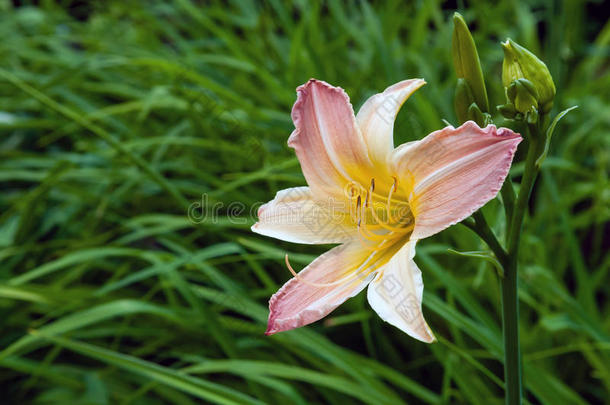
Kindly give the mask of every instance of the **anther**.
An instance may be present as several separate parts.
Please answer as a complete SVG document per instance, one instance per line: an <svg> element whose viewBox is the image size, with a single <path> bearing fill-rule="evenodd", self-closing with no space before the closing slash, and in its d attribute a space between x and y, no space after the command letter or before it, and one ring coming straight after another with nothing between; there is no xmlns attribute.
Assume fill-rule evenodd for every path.
<svg viewBox="0 0 610 405"><path fill-rule="evenodd" d="M374 191L375 187L375 181L372 177L369 189L367 192L366 197L365 206L368 207L370 203L370 200Z"/></svg>
<svg viewBox="0 0 610 405"><path fill-rule="evenodd" d="M358 194L356 207L357 215L357 224L359 228L361 224L361 196L359 195Z"/></svg>

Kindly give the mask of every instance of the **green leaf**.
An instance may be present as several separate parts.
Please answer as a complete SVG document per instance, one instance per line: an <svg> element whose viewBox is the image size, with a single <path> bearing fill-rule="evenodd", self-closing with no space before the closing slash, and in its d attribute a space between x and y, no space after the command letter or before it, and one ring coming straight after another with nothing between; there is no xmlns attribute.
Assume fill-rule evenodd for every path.
<svg viewBox="0 0 610 405"><path fill-rule="evenodd" d="M484 260L490 263L497 271L500 277L503 277L504 275L502 266L495 256L495 255L490 252L484 251L472 251L462 252L452 249L448 249L449 252L460 256L471 257Z"/></svg>
<svg viewBox="0 0 610 405"><path fill-rule="evenodd" d="M544 149L542 153L536 161L536 166L540 167L547 156L549 149L552 136L556 127L559 122L566 114L575 109L579 106L573 106L568 108L557 114L549 126L546 132L546 136Z"/></svg>
<svg viewBox="0 0 610 405"><path fill-rule="evenodd" d="M85 343L71 340L32 330L32 336L41 339L45 339L64 348L105 363L125 370L187 393L191 394L203 400L210 401L214 403L230 405L237 404L263 404L263 403L234 389L204 380L192 377L182 372L157 365L132 356Z"/></svg>

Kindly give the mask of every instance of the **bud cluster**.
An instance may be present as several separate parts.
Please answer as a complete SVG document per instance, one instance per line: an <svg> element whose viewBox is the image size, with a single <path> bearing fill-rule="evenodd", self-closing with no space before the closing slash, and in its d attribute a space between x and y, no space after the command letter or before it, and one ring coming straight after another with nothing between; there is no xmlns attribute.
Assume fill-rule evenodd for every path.
<svg viewBox="0 0 610 405"><path fill-rule="evenodd" d="M537 123L539 115L544 115L549 113L552 107L556 89L548 68L543 62L532 53L509 39L502 44L504 52L504 57L502 71L502 81L506 91L507 103L498 107L499 111L507 118L521 120L525 120L529 123Z"/></svg>

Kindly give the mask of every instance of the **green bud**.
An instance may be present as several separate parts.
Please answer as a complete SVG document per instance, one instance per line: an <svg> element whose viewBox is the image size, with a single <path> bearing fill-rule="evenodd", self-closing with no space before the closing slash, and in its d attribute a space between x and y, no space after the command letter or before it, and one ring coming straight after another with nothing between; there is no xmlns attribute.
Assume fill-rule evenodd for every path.
<svg viewBox="0 0 610 405"><path fill-rule="evenodd" d="M456 113L458 119L460 123L466 122L469 118L468 117L468 109L470 105L474 103L474 97L470 88L470 87L464 78L458 78L455 94L454 101L454 106Z"/></svg>
<svg viewBox="0 0 610 405"><path fill-rule="evenodd" d="M539 114L538 105L539 95L534 85L529 80L521 78L513 81L505 90L508 101L505 105L498 106L498 110L507 118L519 121L526 121L531 124L537 123Z"/></svg>
<svg viewBox="0 0 610 405"><path fill-rule="evenodd" d="M531 110L526 113L525 118L526 116L526 120L529 124L533 124L537 123L538 119L538 111L536 108L532 108Z"/></svg>
<svg viewBox="0 0 610 405"><path fill-rule="evenodd" d="M512 103L517 111L523 113L529 112L532 108L537 109L539 96L537 91L533 84L528 79L517 79L509 85L506 91L508 100Z"/></svg>
<svg viewBox="0 0 610 405"><path fill-rule="evenodd" d="M502 114L502 116L508 119L515 119L517 112L515 108L514 104L509 102L509 103L502 105L497 106L498 111Z"/></svg>
<svg viewBox="0 0 610 405"><path fill-rule="evenodd" d="M504 52L504 56L502 72L502 82L507 89L515 80L522 79L526 79L532 84L536 91L537 95L537 105L542 113L545 114L551 110L556 89L549 71L546 65L533 54L510 39L502 44ZM527 102L523 98L520 102ZM517 111L521 111L516 104Z"/></svg>
<svg viewBox="0 0 610 405"><path fill-rule="evenodd" d="M452 55L455 69L458 78L463 78L469 86L476 103L483 112L489 112L489 104L483 75L475 43L469 30L463 18L459 13L455 13L453 17L454 27L452 39Z"/></svg>
<svg viewBox="0 0 610 405"><path fill-rule="evenodd" d="M477 123L481 127L485 127L492 123L491 115L487 113L482 112L476 103L472 103L468 109L467 115L468 119L466 120L471 120Z"/></svg>

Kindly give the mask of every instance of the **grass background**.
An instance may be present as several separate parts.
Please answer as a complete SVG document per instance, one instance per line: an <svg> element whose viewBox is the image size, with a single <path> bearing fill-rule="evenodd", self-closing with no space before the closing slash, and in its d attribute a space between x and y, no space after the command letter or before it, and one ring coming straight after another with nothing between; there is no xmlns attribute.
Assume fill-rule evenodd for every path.
<svg viewBox="0 0 610 405"><path fill-rule="evenodd" d="M531 404L607 403L610 392L609 218L610 214L610 25L602 1L517 1L444 3L439 1L338 2L167 1L41 1L14 8L12 2L1 0L0 9L0 402L10 404L153 404L238 403L501 404L503 394L498 279L489 263L449 252L487 249L467 228L459 225L420 243L416 258L425 280L424 313L440 342L430 345L420 343L379 320L360 293L322 321L301 329L265 338L268 297L290 276L282 261L286 251L300 269L326 248L282 243L250 233L251 208L271 199L278 189L305 184L296 160L286 141L293 127L289 115L297 86L313 76L345 88L356 108L369 96L402 79L421 76L429 82L402 108L396 127L396 143L417 139L455 119L451 104L455 79L451 63L451 14L458 8L470 24L479 48L492 104L503 104L500 41L509 36L546 60L558 88L554 112L576 104L580 107L562 120L534 191L522 243L520 280L521 326L526 397ZM502 224L502 207L494 200L483 209L492 224ZM199 210L203 193L208 207L221 202L217 217ZM511 174L518 181L522 165L516 163Z"/></svg>

